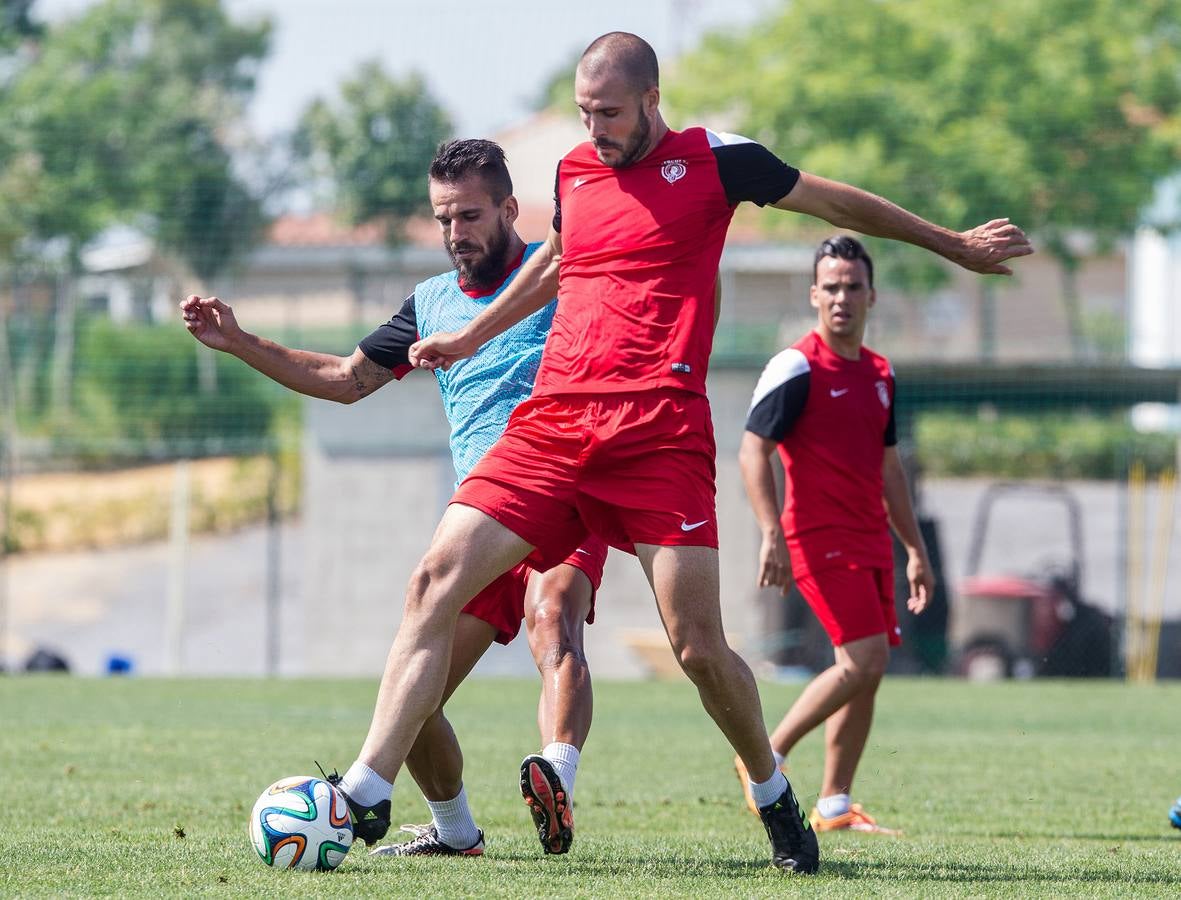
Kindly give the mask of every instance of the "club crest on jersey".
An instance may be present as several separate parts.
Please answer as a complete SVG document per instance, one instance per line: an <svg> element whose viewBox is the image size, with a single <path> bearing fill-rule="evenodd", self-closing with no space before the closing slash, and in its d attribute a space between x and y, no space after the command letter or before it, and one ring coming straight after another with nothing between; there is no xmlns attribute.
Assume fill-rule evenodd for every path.
<svg viewBox="0 0 1181 900"><path fill-rule="evenodd" d="M670 185L684 177L687 173L687 167L684 159L667 160L662 164L661 174Z"/></svg>
<svg viewBox="0 0 1181 900"><path fill-rule="evenodd" d="M888 388L886 382L881 380L875 381L875 388L879 399L884 409L885 408L889 408L889 397Z"/></svg>

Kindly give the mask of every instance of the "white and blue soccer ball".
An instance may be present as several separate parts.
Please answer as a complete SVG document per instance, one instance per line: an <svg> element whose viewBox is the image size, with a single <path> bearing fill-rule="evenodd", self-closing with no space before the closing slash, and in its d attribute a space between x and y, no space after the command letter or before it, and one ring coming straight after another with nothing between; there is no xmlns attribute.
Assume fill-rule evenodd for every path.
<svg viewBox="0 0 1181 900"><path fill-rule="evenodd" d="M325 780L312 776L294 776L279 780L264 790L251 811L249 829L252 844L263 862L272 867L325 871L335 869L346 856L354 837L346 800L341 792Z"/></svg>

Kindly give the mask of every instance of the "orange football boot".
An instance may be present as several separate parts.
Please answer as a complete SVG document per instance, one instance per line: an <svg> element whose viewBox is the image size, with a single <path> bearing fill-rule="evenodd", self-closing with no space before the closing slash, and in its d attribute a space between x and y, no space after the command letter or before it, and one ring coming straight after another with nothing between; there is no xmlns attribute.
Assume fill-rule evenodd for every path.
<svg viewBox="0 0 1181 900"><path fill-rule="evenodd" d="M848 812L831 818L827 818L821 815L818 808L814 807L808 817L815 832L838 831L844 830L897 836L901 835L902 831L878 825L875 819L865 811L859 803L852 803Z"/></svg>

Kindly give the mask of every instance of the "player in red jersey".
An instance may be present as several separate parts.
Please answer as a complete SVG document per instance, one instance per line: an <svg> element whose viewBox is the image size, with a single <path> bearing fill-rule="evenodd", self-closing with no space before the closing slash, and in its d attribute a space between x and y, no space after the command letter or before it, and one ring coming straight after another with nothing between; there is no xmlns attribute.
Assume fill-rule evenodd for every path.
<svg viewBox="0 0 1181 900"><path fill-rule="evenodd" d="M977 272L1008 273L1003 260L1033 252L1022 230L1001 219L960 234L938 227L871 194L797 171L754 142L697 128L672 132L659 113L658 63L650 46L636 35L614 32L591 43L575 72L575 98L590 138L559 163L555 217L547 240L500 298L461 331L431 336L411 349L412 364L445 369L558 293L559 304L532 397L517 408L504 435L460 487L410 585L402 627L395 639L360 760L392 781L420 723L438 702L456 613L468 596L527 555L543 567L561 558L585 527L638 556L651 585L674 652L714 720L744 761L772 844L774 864L787 872L814 873L820 864L817 842L771 752L753 675L725 641L720 616L712 427L704 387L712 336L714 291L721 248L734 208L744 200L814 215L837 225L925 246Z"/></svg>
<svg viewBox="0 0 1181 900"><path fill-rule="evenodd" d="M407 351L420 335L474 317L516 273L529 248L516 231L517 203L502 149L490 140L459 140L441 145L429 170L429 196L455 270L421 281L389 320L367 335L350 357L291 349L241 330L231 308L216 298L190 297L180 305L187 329L203 344L234 355L277 382L309 396L351 404L411 372ZM607 547L593 537L573 551L563 563L540 576L523 563L496 579L465 605L459 615L443 699L419 731L407 763L432 812L430 825L404 827L414 838L373 851L380 855L481 855L485 841L472 816L463 784L463 758L458 740L443 712L444 703L493 642L511 643L525 620L529 643L544 684L537 712L543 748L533 764L542 785L562 777L572 786L580 752L589 732L592 704L590 677L582 647L583 624L593 620L594 595L600 583ZM514 405L528 395L549 324L549 311L542 310L494 345L489 345L474 364L437 378L452 431L452 457L460 478L500 433ZM354 781L348 785L357 838L373 844L389 827L389 790ZM558 818L546 848L551 851L568 839Z"/></svg>
<svg viewBox="0 0 1181 900"><path fill-rule="evenodd" d="M819 316L816 329L768 362L755 389L740 450L740 462L747 493L763 533L758 574L759 586L780 586L786 594L792 578L826 630L835 648L836 661L809 684L770 737L778 765L803 736L826 720L826 758L822 791L810 818L815 829L888 832L848 796L871 726L876 692L888 660L890 646L901 643L894 609L893 556L889 530L892 525L908 554L909 610L921 614L933 593L934 579L895 442L894 377L888 360L862 345L868 314L875 301L872 261L858 240L843 235L823 242L816 253L810 299ZM785 492L780 516L770 458L777 449L785 468ZM741 758L734 760L751 808L756 811Z"/></svg>

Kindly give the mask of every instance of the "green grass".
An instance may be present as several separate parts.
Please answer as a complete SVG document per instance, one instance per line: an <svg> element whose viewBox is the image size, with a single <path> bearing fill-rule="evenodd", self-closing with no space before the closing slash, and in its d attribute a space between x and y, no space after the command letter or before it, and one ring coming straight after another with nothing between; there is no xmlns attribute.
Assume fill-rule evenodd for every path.
<svg viewBox="0 0 1181 900"><path fill-rule="evenodd" d="M1181 789L1181 685L1131 687L1115 683L1034 682L981 685L939 680L887 679L855 794L883 823L905 829L902 839L857 835L824 836L822 873L814 879L789 879L768 866L765 835L743 806L730 765L731 755L686 684L607 683L596 686L596 720L577 783L577 838L570 856L543 858L517 791L517 764L534 746L535 682L474 681L460 690L449 711L466 751L468 791L489 845L482 860L370 859L359 847L331 875L276 871L263 867L248 844L245 818L260 790L281 776L314 772L313 758L342 769L352 761L367 724L376 685L367 682L230 680L92 680L38 676L0 679L0 896L382 896L625 897L900 896L1177 896L1181 889L1181 834L1167 827L1166 810ZM807 805L814 800L823 748L818 733L798 748L791 761L793 778ZM409 778L401 778L394 796L394 822L425 821L425 806ZM763 685L767 717L774 720L798 693L799 686Z"/></svg>

